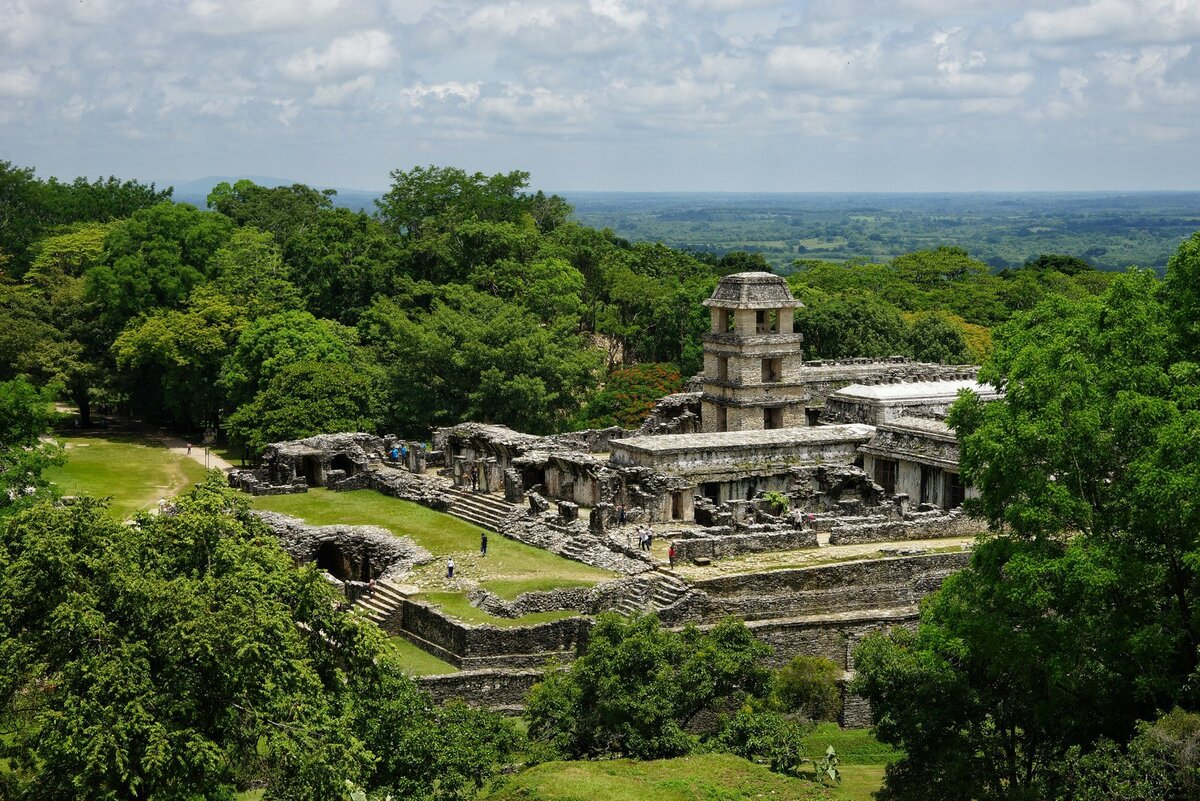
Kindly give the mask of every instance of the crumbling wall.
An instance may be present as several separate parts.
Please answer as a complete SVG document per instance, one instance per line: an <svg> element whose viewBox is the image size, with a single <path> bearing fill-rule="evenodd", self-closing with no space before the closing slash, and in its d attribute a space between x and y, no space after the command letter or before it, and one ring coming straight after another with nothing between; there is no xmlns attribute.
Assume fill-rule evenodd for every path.
<svg viewBox="0 0 1200 801"><path fill-rule="evenodd" d="M277 536L283 549L299 563L313 562L323 545L329 544L336 548L336 553L350 564L349 576L341 577L363 580L375 577L396 579L408 573L414 566L431 562L433 558L429 551L405 537L400 537L385 529L374 526L356 526L344 525L312 526L300 519L277 513L260 511L255 513Z"/></svg>
<svg viewBox="0 0 1200 801"><path fill-rule="evenodd" d="M461 700L470 705L496 709L516 711L524 708L524 701L532 687L543 678L544 672L539 669L479 669L439 675L418 677L416 681L422 689L430 693L435 703L442 704L454 699Z"/></svg>
<svg viewBox="0 0 1200 801"><path fill-rule="evenodd" d="M540 665L551 659L570 660L585 643L592 624L589 618L577 617L533 625L504 628L487 625L472 626L448 618L438 610L422 602L406 600L381 625L387 632L405 637L423 649L460 668L508 667L522 668Z"/></svg>
<svg viewBox="0 0 1200 801"><path fill-rule="evenodd" d="M791 527L783 528L776 526L754 526L744 533L729 533L729 529L716 529L709 535L686 534L679 536L667 533L676 549L676 559L686 562L698 559L722 559L749 553L791 550L817 547L816 531Z"/></svg>
<svg viewBox="0 0 1200 801"><path fill-rule="evenodd" d="M637 432L638 436L669 434L694 434L702 431L701 418L701 405L702 391L690 391L665 396L658 401Z"/></svg>
<svg viewBox="0 0 1200 801"><path fill-rule="evenodd" d="M962 514L960 510L954 510L949 513L932 512L914 513L906 519L896 520L834 520L829 535L829 545L848 545L872 542L886 542L971 536L977 535L986 529L986 524Z"/></svg>
<svg viewBox="0 0 1200 801"><path fill-rule="evenodd" d="M970 555L965 552L945 553L872 559L795 569L717 577L694 582L694 587L706 595L706 607L698 612L706 619L717 619L731 615L750 620L808 615L834 610L846 611L914 606L920 598L937 588L945 577L967 565Z"/></svg>

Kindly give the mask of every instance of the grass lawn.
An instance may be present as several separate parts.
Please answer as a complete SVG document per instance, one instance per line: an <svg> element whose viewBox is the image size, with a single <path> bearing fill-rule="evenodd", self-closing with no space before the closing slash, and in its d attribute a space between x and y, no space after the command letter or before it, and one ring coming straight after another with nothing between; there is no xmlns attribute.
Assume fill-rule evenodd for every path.
<svg viewBox="0 0 1200 801"><path fill-rule="evenodd" d="M480 801L682 801L746 801L765 798L781 801L838 798L836 791L825 790L810 781L771 773L767 768L727 754L707 754L674 759L638 762L628 760L557 762L546 763L501 780L480 797Z"/></svg>
<svg viewBox="0 0 1200 801"><path fill-rule="evenodd" d="M51 468L46 475L63 495L87 494L97 497L111 496L110 513L118 519L125 520L138 510L154 507L159 499L175 495L203 478L204 468L198 462L170 452L167 448L151 439L134 435L106 433L79 433L55 438L66 447L67 462L64 466Z"/></svg>
<svg viewBox="0 0 1200 801"><path fill-rule="evenodd" d="M829 745L833 746L843 765L883 765L897 760L902 756L901 752L875 739L869 729L842 729L835 723L822 723L817 725L816 729L804 739L804 748L809 755L821 756Z"/></svg>
<svg viewBox="0 0 1200 801"><path fill-rule="evenodd" d="M303 494L255 497L252 501L254 508L279 512L301 518L314 525L344 524L381 526L399 535L408 536L436 556L434 563L415 569L411 581L429 593L460 593L464 590L460 579L481 583L506 597L513 597L523 591L568 586L587 586L616 577L614 573L569 560L545 550L490 533L487 558L479 557L479 546L482 529L452 516L369 490L338 492L322 489L313 489ZM456 564L456 579L445 580L445 560L452 556Z"/></svg>
<svg viewBox="0 0 1200 801"><path fill-rule="evenodd" d="M392 655L400 664L405 673L411 676L436 675L458 672L458 668L447 662L441 660L417 647L402 637L394 636L388 638L385 644L385 651Z"/></svg>

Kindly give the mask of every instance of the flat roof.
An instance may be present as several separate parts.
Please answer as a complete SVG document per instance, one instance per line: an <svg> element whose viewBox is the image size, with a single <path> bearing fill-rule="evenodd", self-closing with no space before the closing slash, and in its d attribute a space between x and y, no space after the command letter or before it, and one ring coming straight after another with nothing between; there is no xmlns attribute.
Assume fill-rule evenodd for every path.
<svg viewBox="0 0 1200 801"><path fill-rule="evenodd" d="M935 381L869 385L853 384L838 390L830 394L829 399L849 398L882 402L930 399L930 400L953 399L961 389L967 389L984 398L998 397L1000 393L994 387L971 380L958 380L956 381Z"/></svg>
<svg viewBox="0 0 1200 801"><path fill-rule="evenodd" d="M957 440L956 434L943 420L911 416L902 416L879 424L878 431L896 431L921 433L944 439Z"/></svg>
<svg viewBox="0 0 1200 801"><path fill-rule="evenodd" d="M612 440L610 444L612 451L625 450L656 454L665 454L695 450L721 450L763 446L772 447L800 446L862 441L868 440L875 434L875 426L861 424L834 425L731 432L720 432L693 434L674 434L643 436Z"/></svg>

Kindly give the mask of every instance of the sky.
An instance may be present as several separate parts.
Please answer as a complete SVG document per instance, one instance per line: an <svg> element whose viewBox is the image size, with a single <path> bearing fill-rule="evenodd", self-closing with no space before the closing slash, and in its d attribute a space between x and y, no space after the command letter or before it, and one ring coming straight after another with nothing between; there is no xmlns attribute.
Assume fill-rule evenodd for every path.
<svg viewBox="0 0 1200 801"><path fill-rule="evenodd" d="M1200 0L1092 0L1060 2L1001 0L552 0L545 2L457 2L453 0L0 0L0 159L63 178L102 175L177 183L205 176L265 175L318 185L375 190L388 187L390 171L433 164L489 173L525 170L535 188L557 191L975 191L1196 189L1200 148Z"/></svg>

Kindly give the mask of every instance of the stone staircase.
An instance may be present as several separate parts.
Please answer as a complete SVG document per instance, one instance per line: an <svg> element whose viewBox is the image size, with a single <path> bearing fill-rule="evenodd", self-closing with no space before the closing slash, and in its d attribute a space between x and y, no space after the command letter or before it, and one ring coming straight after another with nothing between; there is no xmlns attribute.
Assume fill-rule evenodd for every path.
<svg viewBox="0 0 1200 801"><path fill-rule="evenodd" d="M354 602L354 606L369 619L377 624L381 624L398 610L407 595L395 585L383 580L377 580L375 593L371 595L365 594L361 596Z"/></svg>
<svg viewBox="0 0 1200 801"><path fill-rule="evenodd" d="M646 576L653 577L653 584L648 598L644 597L639 600L629 596L624 597L614 608L618 613L629 615L636 612L645 613L655 613L675 603L689 591L689 587L686 582L676 576L665 571L656 571Z"/></svg>
<svg viewBox="0 0 1200 801"><path fill-rule="evenodd" d="M497 495L471 492L453 486L446 494L453 500L447 510L450 514L493 532L499 532L501 524L507 517L515 512L520 512L522 508L507 502Z"/></svg>

